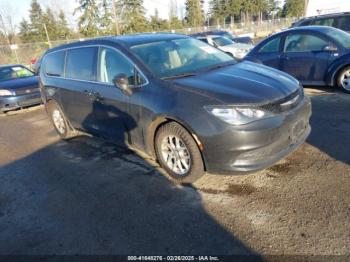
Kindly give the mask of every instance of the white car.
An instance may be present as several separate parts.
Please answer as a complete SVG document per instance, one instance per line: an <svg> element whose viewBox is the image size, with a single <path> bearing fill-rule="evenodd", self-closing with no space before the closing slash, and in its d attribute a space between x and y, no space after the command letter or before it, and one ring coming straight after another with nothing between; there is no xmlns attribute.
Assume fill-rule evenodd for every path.
<svg viewBox="0 0 350 262"><path fill-rule="evenodd" d="M245 56L254 46L250 44L239 43L235 43L235 42L223 36L217 35L209 35L205 36L201 36L195 38L209 44L229 54L235 58L235 59L240 60L244 58Z"/></svg>

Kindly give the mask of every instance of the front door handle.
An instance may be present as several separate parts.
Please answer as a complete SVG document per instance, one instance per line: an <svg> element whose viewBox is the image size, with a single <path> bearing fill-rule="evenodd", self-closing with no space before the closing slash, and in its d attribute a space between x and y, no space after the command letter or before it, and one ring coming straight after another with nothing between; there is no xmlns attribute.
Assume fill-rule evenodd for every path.
<svg viewBox="0 0 350 262"><path fill-rule="evenodd" d="M83 91L86 95L91 97L93 94L90 90L85 90Z"/></svg>
<svg viewBox="0 0 350 262"><path fill-rule="evenodd" d="M100 94L99 92L94 92L96 91L92 92L91 94L93 97L95 101L103 101L104 99Z"/></svg>

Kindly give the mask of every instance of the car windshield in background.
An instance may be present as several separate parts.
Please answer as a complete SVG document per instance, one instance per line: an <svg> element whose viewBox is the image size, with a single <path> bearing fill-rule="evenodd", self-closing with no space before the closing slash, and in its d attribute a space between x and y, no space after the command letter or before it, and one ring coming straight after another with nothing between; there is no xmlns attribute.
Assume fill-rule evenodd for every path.
<svg viewBox="0 0 350 262"><path fill-rule="evenodd" d="M8 66L10 67L6 67L0 68L0 81L3 81L16 79L21 78L30 77L34 75L31 71L21 66Z"/></svg>
<svg viewBox="0 0 350 262"><path fill-rule="evenodd" d="M344 47L346 48L350 48L350 34L340 30L336 29L330 29L325 31L325 33L330 37L334 39L340 44Z"/></svg>
<svg viewBox="0 0 350 262"><path fill-rule="evenodd" d="M233 40L233 36L231 34L227 33L226 33L221 36L223 36L231 40Z"/></svg>
<svg viewBox="0 0 350 262"><path fill-rule="evenodd" d="M218 46L224 46L233 44L233 42L229 39L225 37L214 37L213 40Z"/></svg>
<svg viewBox="0 0 350 262"><path fill-rule="evenodd" d="M132 52L135 54L146 64L153 74L161 78L173 77L188 74L195 73L195 72L225 64L229 62L235 63L232 57L219 50L200 41L192 38L180 38L182 39L177 39L150 43L138 45L131 47Z"/></svg>

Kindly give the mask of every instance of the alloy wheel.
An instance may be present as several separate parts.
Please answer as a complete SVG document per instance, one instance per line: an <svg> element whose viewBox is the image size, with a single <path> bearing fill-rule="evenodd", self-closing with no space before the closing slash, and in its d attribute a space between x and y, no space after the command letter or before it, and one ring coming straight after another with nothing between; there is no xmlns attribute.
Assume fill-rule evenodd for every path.
<svg viewBox="0 0 350 262"><path fill-rule="evenodd" d="M60 134L64 134L66 131L66 126L63 117L61 113L58 109L54 109L52 113L52 116L53 122L56 128Z"/></svg>
<svg viewBox="0 0 350 262"><path fill-rule="evenodd" d="M191 157L189 151L184 143L179 137L175 136L167 136L162 140L161 147L161 153L165 163L166 163L167 167L175 173L179 175L184 175L190 171L191 165Z"/></svg>
<svg viewBox="0 0 350 262"><path fill-rule="evenodd" d="M345 71L341 74L340 79L340 83L343 89L347 90L345 91L350 91L350 69Z"/></svg>

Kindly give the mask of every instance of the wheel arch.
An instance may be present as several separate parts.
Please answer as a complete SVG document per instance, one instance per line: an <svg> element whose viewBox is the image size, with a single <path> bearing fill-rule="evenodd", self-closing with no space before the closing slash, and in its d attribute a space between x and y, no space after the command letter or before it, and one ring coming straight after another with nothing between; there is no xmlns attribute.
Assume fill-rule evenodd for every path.
<svg viewBox="0 0 350 262"><path fill-rule="evenodd" d="M328 72L326 82L328 85L334 87L334 86L336 83L338 75L341 71L342 70L346 67L350 67L350 62L344 62L337 66L334 66L334 68L330 68L332 69Z"/></svg>
<svg viewBox="0 0 350 262"><path fill-rule="evenodd" d="M199 138L190 126L189 126L183 121L175 117L170 116L162 115L153 120L152 122L149 126L147 132L146 142L147 148L148 153L153 157L156 158L155 145L155 138L158 131L160 127L166 124L171 122L175 122L182 126L192 137L195 141L201 154L205 172L207 169L207 164L205 156L203 150L203 144L200 140Z"/></svg>

